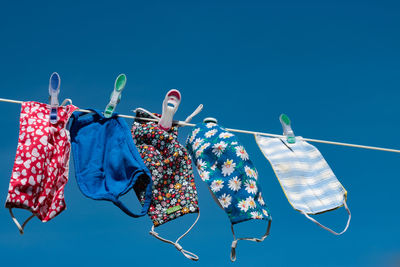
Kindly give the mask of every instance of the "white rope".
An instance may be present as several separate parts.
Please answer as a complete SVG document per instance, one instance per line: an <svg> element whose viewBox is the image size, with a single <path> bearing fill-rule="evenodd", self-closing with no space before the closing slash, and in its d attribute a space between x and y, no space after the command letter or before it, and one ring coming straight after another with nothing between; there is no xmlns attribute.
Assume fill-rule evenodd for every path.
<svg viewBox="0 0 400 267"><path fill-rule="evenodd" d="M347 143L331 141L315 139L307 138L301 138L306 141L320 143L335 145L342 146L374 150L389 152L400 153L400 150L396 149L386 148L371 146L362 145ZM228 131L247 134L256 135L260 135L278 138L287 138L283 135L280 135L268 133L236 129L228 128L224 128ZM192 127L196 126L195 124L187 123L183 121L173 121L173 124L180 126L188 126ZM0 98L0 102L7 102L11 103L22 104L24 101L12 100L8 99ZM118 114L118 116L124 118L133 119L140 118L134 116L128 115ZM140 117L141 120L148 121L153 121L157 122L159 119L144 118ZM78 109L78 111L89 113L93 111L82 109Z"/></svg>

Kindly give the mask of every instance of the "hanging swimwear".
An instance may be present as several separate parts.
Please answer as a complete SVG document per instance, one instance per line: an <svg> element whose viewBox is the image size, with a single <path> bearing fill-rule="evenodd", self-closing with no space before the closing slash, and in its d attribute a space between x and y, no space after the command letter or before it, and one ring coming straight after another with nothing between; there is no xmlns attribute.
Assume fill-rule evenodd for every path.
<svg viewBox="0 0 400 267"><path fill-rule="evenodd" d="M21 234L24 234L24 228L28 221L35 216L43 222L47 222L62 212L66 206L64 199L64 187L68 180L70 146L69 137L69 132L65 128L67 122L72 112L78 108L72 105L64 106L60 106L56 108L57 116L57 120L54 124L50 122L50 114L49 105L31 101L31 102L22 102L21 109L19 135L19 140L5 207L9 209L11 215ZM12 208L19 208L28 210L33 213L21 226L13 214Z"/></svg>
<svg viewBox="0 0 400 267"><path fill-rule="evenodd" d="M88 197L95 200L106 200L112 202L128 215L132 217L139 217L146 214L151 200L151 184L152 186L151 174L144 164L130 135L129 128L124 119L118 117L117 113L113 113L110 118L105 118L101 112L96 110L90 110L94 113L86 113L80 112L73 114L70 128L75 171L78 186L83 194ZM140 180L147 181L148 185L144 190L145 199L141 212L137 214L131 211L119 198L127 193Z"/></svg>
<svg viewBox="0 0 400 267"><path fill-rule="evenodd" d="M350 224L351 214L346 204L347 192L340 183L331 169L317 148L308 143L298 136L290 143L284 138L273 138L256 135L256 141L259 147L271 165L286 196L290 204L309 219L321 227L336 235L344 234ZM344 206L349 215L347 223L345 228L342 232L338 233L322 225L309 215L315 215L336 209Z"/></svg>
<svg viewBox="0 0 400 267"><path fill-rule="evenodd" d="M172 244L187 258L197 261L198 259L197 255L183 249L179 242L195 225L200 215L199 211L197 193L190 158L185 148L177 141L178 130L176 126L172 126L169 130L164 130L159 126L157 122L147 122L137 118L133 124L131 132L136 145L144 162L151 172L153 180L152 199L148 213L153 223L150 234L162 241ZM198 213L197 218L191 227L181 236L174 242L168 240L161 237L154 230L154 228L189 213ZM142 181L134 186L138 199L142 202L151 199L144 194L144 189L147 185L147 181ZM142 109L136 109L136 117L155 118L159 121L160 117Z"/></svg>
<svg viewBox="0 0 400 267"><path fill-rule="evenodd" d="M231 247L231 260L236 261L236 248L238 240L246 240L250 241L261 242L268 236L271 224L272 218L264 201L258 179L258 174L245 149L234 135L215 123L210 122L196 125L196 126L187 139L187 147L189 152L193 157L201 178L208 184L213 197L217 203L227 214L231 222L231 229L233 234L234 240ZM250 220L257 219L268 221L266 233L260 238L236 238L233 226L238 223Z"/></svg>

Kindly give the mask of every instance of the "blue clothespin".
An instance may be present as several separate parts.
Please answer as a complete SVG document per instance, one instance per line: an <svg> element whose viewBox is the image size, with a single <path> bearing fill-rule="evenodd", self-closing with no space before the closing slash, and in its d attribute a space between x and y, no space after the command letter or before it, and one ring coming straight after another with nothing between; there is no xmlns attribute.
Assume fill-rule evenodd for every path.
<svg viewBox="0 0 400 267"><path fill-rule="evenodd" d="M58 118L57 117L57 109L59 105L58 97L60 90L60 86L61 80L59 75L57 72L53 72L50 77L49 84L50 105L50 122L53 124L57 123Z"/></svg>
<svg viewBox="0 0 400 267"><path fill-rule="evenodd" d="M291 121L287 115L285 114L281 114L279 118L280 121L283 129L283 136L284 134L287 138L287 142L293 145L296 141L296 139L293 131L291 127Z"/></svg>
<svg viewBox="0 0 400 267"><path fill-rule="evenodd" d="M104 111L104 115L106 118L110 118L115 110L117 105L120 101L122 92L125 87L127 79L125 74L121 74L115 79L114 89L111 95L110 100Z"/></svg>

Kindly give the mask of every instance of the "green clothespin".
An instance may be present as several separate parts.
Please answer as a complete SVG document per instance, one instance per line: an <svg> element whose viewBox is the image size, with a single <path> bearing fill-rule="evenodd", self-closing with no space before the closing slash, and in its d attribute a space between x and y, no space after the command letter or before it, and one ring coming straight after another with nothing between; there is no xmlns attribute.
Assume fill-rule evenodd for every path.
<svg viewBox="0 0 400 267"><path fill-rule="evenodd" d="M115 110L117 105L120 101L122 92L125 87L127 79L125 74L121 74L115 79L114 89L111 95L110 100L104 111L104 115L106 118L110 118Z"/></svg>
<svg viewBox="0 0 400 267"><path fill-rule="evenodd" d="M279 118L280 121L283 129L283 136L284 134L287 138L287 142L293 145L296 141L296 139L293 131L291 127L291 121L287 115L285 114L281 114Z"/></svg>

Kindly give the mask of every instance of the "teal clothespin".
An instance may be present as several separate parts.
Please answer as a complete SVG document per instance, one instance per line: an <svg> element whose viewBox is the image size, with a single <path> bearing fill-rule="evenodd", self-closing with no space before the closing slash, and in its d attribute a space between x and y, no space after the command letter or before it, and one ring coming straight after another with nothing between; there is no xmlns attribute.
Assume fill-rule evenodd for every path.
<svg viewBox="0 0 400 267"><path fill-rule="evenodd" d="M58 118L57 117L57 108L59 105L58 97L60 90L60 86L61 80L59 75L57 72L53 72L50 77L49 81L49 85L50 105L50 122L53 124L57 123Z"/></svg>
<svg viewBox="0 0 400 267"><path fill-rule="evenodd" d="M283 136L284 134L287 138L287 142L293 145L296 141L296 139L293 131L291 127L291 121L287 115L285 114L281 114L279 118L280 121L283 129Z"/></svg>
<svg viewBox="0 0 400 267"><path fill-rule="evenodd" d="M114 88L114 89L111 95L110 100L104 111L104 115L106 118L110 118L115 110L117 105L120 101L122 92L125 87L127 79L125 74L119 74L115 81Z"/></svg>

